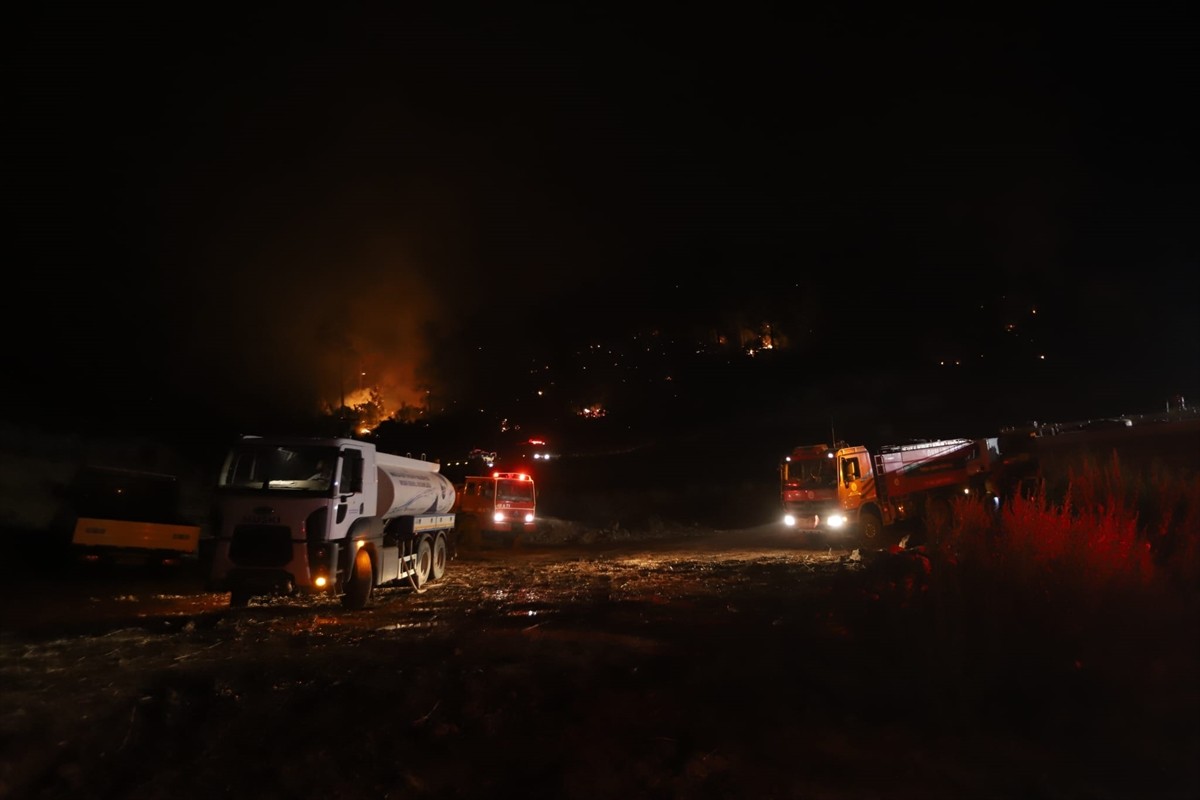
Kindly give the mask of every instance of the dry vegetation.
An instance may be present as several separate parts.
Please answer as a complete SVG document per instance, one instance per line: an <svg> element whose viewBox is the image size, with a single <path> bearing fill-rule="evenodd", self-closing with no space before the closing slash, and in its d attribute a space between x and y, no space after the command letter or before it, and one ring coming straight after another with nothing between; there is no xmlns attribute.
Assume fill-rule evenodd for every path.
<svg viewBox="0 0 1200 800"><path fill-rule="evenodd" d="M1044 482L1032 496L1018 497L993 517L978 504L962 503L950 534L899 556L919 565L882 584L900 597L897 602L881 603L888 637L902 629L924 659L916 668L935 676L941 712L958 722L989 720L1023 733L1032 730L1065 740L1104 741L1131 759L1158 764L1164 773L1182 768L1182 782L1168 793L1148 780L1143 789L1147 797L1184 796L1200 788L1200 715L1200 477L1154 467L1142 472L1124 470L1115 454L1107 461L1082 458L1055 483ZM904 614L906 605L920 605L920 614Z"/></svg>

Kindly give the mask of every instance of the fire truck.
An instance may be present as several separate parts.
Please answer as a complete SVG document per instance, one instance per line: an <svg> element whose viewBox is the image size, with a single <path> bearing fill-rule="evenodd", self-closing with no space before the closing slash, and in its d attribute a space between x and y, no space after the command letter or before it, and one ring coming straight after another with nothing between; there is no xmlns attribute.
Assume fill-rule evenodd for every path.
<svg viewBox="0 0 1200 800"><path fill-rule="evenodd" d="M788 529L818 532L842 539L878 540L884 527L906 521L922 523L927 534L945 532L951 523L956 498L977 497L991 509L997 508L1003 497L1036 469L1029 452L1018 447L1003 455L1000 438L975 439L949 439L884 446L872 453L866 446L848 446L844 443L798 446L782 460L780 469L783 522Z"/></svg>
<svg viewBox="0 0 1200 800"><path fill-rule="evenodd" d="M487 476L470 476L455 486L455 502L452 510L456 513L461 537L465 544L478 544L489 540L512 544L518 540L521 534L536 530L536 492L534 479L528 473L496 471Z"/></svg>

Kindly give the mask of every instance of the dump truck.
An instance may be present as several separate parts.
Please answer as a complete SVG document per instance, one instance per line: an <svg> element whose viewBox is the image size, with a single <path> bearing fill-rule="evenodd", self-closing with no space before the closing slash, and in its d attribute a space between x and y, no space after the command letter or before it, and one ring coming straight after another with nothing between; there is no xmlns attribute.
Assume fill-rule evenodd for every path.
<svg viewBox="0 0 1200 800"><path fill-rule="evenodd" d="M379 452L373 443L347 438L261 437L245 435L229 449L215 485L212 527L214 540L209 585L215 591L229 591L231 606L245 606L252 597L266 595L324 595L338 599L345 608L360 609L368 605L376 587L403 584L421 592L427 583L441 579L456 553L454 487L436 462Z"/></svg>
<svg viewBox="0 0 1200 800"><path fill-rule="evenodd" d="M844 443L796 446L782 461L780 470L783 525L791 530L820 532L848 541L857 537L869 542L878 538L885 527L907 521L921 523L926 533L943 532L951 525L955 499L973 496L994 510L1004 497L1026 480L1035 466L1028 448L1010 447L1008 453L1001 453L1001 437L975 439L963 438L922 441L879 447L873 452L865 446L849 446Z"/></svg>
<svg viewBox="0 0 1200 800"><path fill-rule="evenodd" d="M455 486L456 494L454 508L463 540L472 544L479 544L490 540L510 544L517 542L522 534L536 530L536 494L535 483L530 473L495 471L488 475L470 476Z"/></svg>

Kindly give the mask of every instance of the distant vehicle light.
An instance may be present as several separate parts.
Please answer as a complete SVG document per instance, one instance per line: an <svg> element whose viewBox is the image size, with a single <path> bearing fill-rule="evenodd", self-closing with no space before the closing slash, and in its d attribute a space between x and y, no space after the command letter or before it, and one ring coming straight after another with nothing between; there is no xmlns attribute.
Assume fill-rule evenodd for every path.
<svg viewBox="0 0 1200 800"><path fill-rule="evenodd" d="M1132 419L1123 418L1109 418L1093 420L1086 423L1082 426L1082 430L1103 430L1132 427Z"/></svg>

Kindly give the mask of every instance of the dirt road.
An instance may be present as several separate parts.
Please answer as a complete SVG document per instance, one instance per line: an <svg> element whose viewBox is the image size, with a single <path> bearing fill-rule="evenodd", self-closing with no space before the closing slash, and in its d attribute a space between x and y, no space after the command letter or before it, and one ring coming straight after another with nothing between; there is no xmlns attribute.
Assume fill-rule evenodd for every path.
<svg viewBox="0 0 1200 800"><path fill-rule="evenodd" d="M73 583L45 576L6 589L0 649L0 797L144 798L635 797L873 798L1182 797L1196 776L1175 763L1176 752L1113 752L1127 745L1077 713L1104 698L1082 686L1077 696L975 698L940 689L944 654L918 633L933 621L915 601L913 561L801 543L768 530L702 533L678 539L482 551L459 556L442 581L419 593L406 588L382 589L365 612L346 612L333 601L254 601L248 608L228 609L228 596L204 592L201 575L108 575Z"/></svg>

